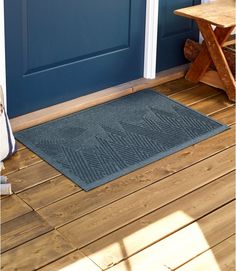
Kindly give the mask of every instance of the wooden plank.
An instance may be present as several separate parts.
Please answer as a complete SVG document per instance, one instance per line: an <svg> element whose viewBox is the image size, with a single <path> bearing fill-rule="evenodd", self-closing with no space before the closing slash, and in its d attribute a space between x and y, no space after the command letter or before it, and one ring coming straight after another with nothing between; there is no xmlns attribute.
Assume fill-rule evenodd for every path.
<svg viewBox="0 0 236 271"><path fill-rule="evenodd" d="M209 3L193 6L180 9L174 11L175 14L178 15L189 18L194 19L199 19L201 20L217 26L225 28L228 27L235 26L235 4L234 0L219 0L221 1L216 1Z"/></svg>
<svg viewBox="0 0 236 271"><path fill-rule="evenodd" d="M55 179L55 183L52 179L52 181L46 182L31 189L22 193L20 193L20 196L23 196L24 200L30 204L34 208L40 208L57 200L64 197L68 196L70 193L70 183L66 182L65 183L57 182ZM177 88L181 89L185 86L186 87L188 87L188 83L185 79L181 79L174 82L173 81L168 83L174 90L174 85L177 84ZM224 122L225 124L230 124L230 120L234 114L232 114L231 118L229 115L225 116ZM57 183L56 188L57 186L57 193L54 193L54 184ZM48 191L46 192L48 196L44 197L40 196L45 192L43 191ZM200 97L196 96L196 100L201 99L201 94ZM190 103L195 101L195 96L194 96ZM209 87L207 85L206 87L206 91L207 91ZM69 190L67 194L67 186ZM202 85L204 88L205 89L205 85ZM229 117L229 123L227 121ZM181 95L180 98L181 100Z"/></svg>
<svg viewBox="0 0 236 271"><path fill-rule="evenodd" d="M19 193L18 196L21 198L29 205L34 209L38 209L50 204L56 201L63 199L63 198L80 191L82 189L81 188L64 176L62 175L51 180L50 180L36 186Z"/></svg>
<svg viewBox="0 0 236 271"><path fill-rule="evenodd" d="M211 115L210 116L214 119L222 123L229 125L231 125L235 123L235 116L236 118L235 113L236 113L235 111L235 107L233 106L230 107L225 109Z"/></svg>
<svg viewBox="0 0 236 271"><path fill-rule="evenodd" d="M139 271L143 270L156 271L156 270L161 271L173 270L203 252L208 250L211 247L223 241L234 234L234 220L235 216L234 211L234 202L233 202L200 219L194 223L182 229L168 237L140 252L117 265L108 270L113 271L127 271L127 265L132 267L132 271Z"/></svg>
<svg viewBox="0 0 236 271"><path fill-rule="evenodd" d="M123 176L106 184L88 192L81 191L79 194L75 194L39 210L39 214L43 214L53 220L53 225L60 225L77 218L80 216L92 211L140 189L155 182L171 175L210 156L228 148L235 144L235 125L231 129L218 135L200 143L185 149L181 151L135 171L125 176Z"/></svg>
<svg viewBox="0 0 236 271"><path fill-rule="evenodd" d="M233 102L230 102L227 97L224 93L216 89L216 93L218 91L222 94L216 97L215 97L213 93L214 91L212 88L206 85L202 84L198 84L190 90L189 91L189 96L191 96L190 100L186 99L182 96L187 95L188 95L188 91L182 91L178 93L175 94L177 95L170 95L170 97L191 107L205 114L213 114L223 109L233 105ZM198 95L191 95L191 93L196 87L198 92L199 91ZM207 90L205 94L204 91L198 90L202 87ZM210 89L210 94L209 92L210 97L206 97L208 96L208 92ZM169 91L164 88L164 93L165 91ZM160 92L162 92L162 89L160 89ZM174 90L174 85L173 88Z"/></svg>
<svg viewBox="0 0 236 271"><path fill-rule="evenodd" d="M231 35L227 40L226 42L225 40L224 47L225 47L229 46L234 45L236 44L236 40L235 35Z"/></svg>
<svg viewBox="0 0 236 271"><path fill-rule="evenodd" d="M35 270L49 263L58 259L74 250L74 247L65 240L59 233L55 231L51 231L26 243L8 251L2 254L2 261L1 263L2 267L1 271L13 271L11 270L28 271Z"/></svg>
<svg viewBox="0 0 236 271"><path fill-rule="evenodd" d="M9 175L9 174L20 170L29 166L33 165L42 161L39 157L28 149L26 149L26 148L16 152L12 157L5 161L4 162L5 170L2 171L3 175Z"/></svg>
<svg viewBox="0 0 236 271"><path fill-rule="evenodd" d="M204 83L213 87L218 88L223 90L227 90L226 89L217 72L213 70L210 70L208 71L201 77L200 82Z"/></svg>
<svg viewBox="0 0 236 271"><path fill-rule="evenodd" d="M91 259L103 269L108 268L116 264L164 238L209 213L230 201L234 199L234 180L235 172L232 172L189 194L134 222L100 239L81 249L83 253ZM126 253L124 254L121 248L122 243L124 244Z"/></svg>
<svg viewBox="0 0 236 271"><path fill-rule="evenodd" d="M206 252L195 258L181 267L175 270L180 271L190 271L188 270L195 271L207 270L222 271L226 271L235 270L235 235L233 235Z"/></svg>
<svg viewBox="0 0 236 271"><path fill-rule="evenodd" d="M205 40L205 43L207 47L219 75L226 89L225 89L228 96L231 100L235 101L235 94L236 86L234 77L232 74L224 54L221 47L221 43L219 43L217 37L216 37L212 28L211 25L203 21L199 20L197 21L199 29L201 32Z"/></svg>
<svg viewBox="0 0 236 271"><path fill-rule="evenodd" d="M5 198L1 199L0 203L1 205L1 223L4 223L13 219L20 216L32 211L32 209L16 195L12 195Z"/></svg>
<svg viewBox="0 0 236 271"><path fill-rule="evenodd" d="M204 99L209 98L211 98L217 95L222 93L221 91L215 88L211 87L207 85L199 84L199 85L193 88L189 91L188 89L177 93L170 96L173 99L178 101L179 102L189 106L194 104L197 103L201 103Z"/></svg>
<svg viewBox="0 0 236 271"><path fill-rule="evenodd" d="M157 74L156 78L152 80L143 78L135 80L130 82L106 89L81 97L65 102L52 106L24 115L14 118L10 120L12 128L14 132L24 129L61 117L102 103L116 99L123 96L131 94L133 92L161 84L166 82L172 80L183 77L185 73L188 66L183 64L182 66L176 67L169 70L163 71Z"/></svg>
<svg viewBox="0 0 236 271"><path fill-rule="evenodd" d="M40 269L40 271L59 271L57 270L66 271L101 271L101 269L96 265L87 257L78 250L74 252Z"/></svg>
<svg viewBox="0 0 236 271"><path fill-rule="evenodd" d="M61 103L42 109L20 116L14 118L10 120L13 131L15 132L49 121L61 117L65 116L84 109L118 98L132 93L132 88L127 85L128 84L124 84L119 86L103 90L81 97L65 102Z"/></svg>
<svg viewBox="0 0 236 271"><path fill-rule="evenodd" d="M12 185L12 187L13 191L17 193L34 186L40 183L42 183L48 180L56 177L61 175L62 174L45 162L40 162L30 167L26 168L23 169L18 172L15 172L9 175L9 181Z"/></svg>
<svg viewBox="0 0 236 271"><path fill-rule="evenodd" d="M189 90L199 85L201 84L199 84L193 83L189 81L184 78L182 78L180 79L174 80L158 86L153 87L152 89L156 90L157 92L161 92L161 93L166 95L168 96L188 89Z"/></svg>
<svg viewBox="0 0 236 271"><path fill-rule="evenodd" d="M137 80L133 81L131 81L132 89L133 92L136 92L147 88L151 88L165 83L170 81L178 79L184 77L184 76L186 73L189 65L188 64L184 64L184 65L179 66L166 70L160 72L156 74L156 78L154 79L149 79L141 78Z"/></svg>
<svg viewBox="0 0 236 271"><path fill-rule="evenodd" d="M20 216L1 225L1 253L2 253L17 246L41 235L48 232L53 229L50 225L46 222L35 212L30 212L28 213Z"/></svg>
<svg viewBox="0 0 236 271"><path fill-rule="evenodd" d="M27 147L18 141L16 141L17 150L19 151L24 149Z"/></svg>
<svg viewBox="0 0 236 271"><path fill-rule="evenodd" d="M199 99L204 99L202 98L206 96L205 95L213 95L213 89L206 87L208 86L203 86L201 91L201 87L197 87L195 92L195 89L188 93L189 92L181 93L183 94L178 94L173 97L174 98L182 102L186 102L186 104L188 100L188 95L191 97L192 97L192 101L190 98L189 103L194 103L195 101L199 101ZM30 160L27 156L28 151L31 155L32 153L29 151L25 150L25 151L22 156L22 160L23 159L21 162L23 166L26 165L24 161L24 156L27 161L30 165L31 161L34 163L34 159ZM7 165L7 172L15 169L19 166L18 165L17 163L9 163ZM188 85L187 81L183 79L183 80L184 81L180 80L180 83L176 84L179 86L176 88L180 87L186 83ZM19 162L21 157L20 153L22 152L20 152L13 157L19 157ZM39 158L34 156L36 161L40 159ZM207 90L205 94L203 89ZM199 95L194 95L197 94L196 91L198 92ZM9 164L11 165L10 168L8 166ZM202 92L203 94L202 96L201 94ZM187 94L185 96L184 95L184 94ZM173 84L175 83L173 82L172 82ZM11 161L10 159L9 162ZM187 97L185 97L186 96L187 95ZM11 168L12 166L12 170Z"/></svg>
<svg viewBox="0 0 236 271"><path fill-rule="evenodd" d="M233 170L235 166L234 149L232 146L231 148L183 170L173 175L166 178L162 181L157 182L142 189L128 196L110 204L89 214L67 224L59 228L59 231L65 236L78 248L82 247L94 241L119 228L124 226L157 209L162 207L170 202L175 200L187 194L221 176ZM63 223L59 216L59 215L63 216L64 212L56 210L58 215L51 213L52 209L46 210L41 209L40 213L44 219L52 225L57 226ZM79 229L80 233L78 236L78 230Z"/></svg>
<svg viewBox="0 0 236 271"><path fill-rule="evenodd" d="M222 93L222 94L212 97L206 99L199 103L196 103L189 107L191 107L191 108L207 115L209 114L213 114L223 109L225 109L233 105L234 103L228 100L226 94Z"/></svg>

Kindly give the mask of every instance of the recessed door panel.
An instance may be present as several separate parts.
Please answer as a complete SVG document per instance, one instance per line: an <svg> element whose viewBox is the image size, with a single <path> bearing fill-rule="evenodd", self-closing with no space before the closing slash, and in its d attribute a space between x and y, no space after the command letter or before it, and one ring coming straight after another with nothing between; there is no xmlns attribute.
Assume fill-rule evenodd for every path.
<svg viewBox="0 0 236 271"><path fill-rule="evenodd" d="M143 70L144 35L145 21L145 1L141 0L42 0L6 0L5 5L6 45L8 109L11 117L23 114L61 102L88 94L101 89L141 77Z"/></svg>

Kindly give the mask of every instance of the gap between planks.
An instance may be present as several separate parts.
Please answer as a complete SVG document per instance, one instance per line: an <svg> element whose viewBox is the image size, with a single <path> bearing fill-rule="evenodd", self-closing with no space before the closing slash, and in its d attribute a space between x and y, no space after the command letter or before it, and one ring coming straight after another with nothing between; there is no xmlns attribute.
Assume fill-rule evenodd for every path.
<svg viewBox="0 0 236 271"><path fill-rule="evenodd" d="M50 224L55 227L59 227L58 230L69 238L71 242L78 247L82 247L94 241L115 230L116 230L149 213L164 206L169 203L195 190L234 169L234 148L231 147L227 150L183 170L160 181L146 187L130 195L108 205L91 213L76 219L71 218L63 221L64 212L56 208L52 209L53 205L49 208L38 210L39 214ZM78 240L77 234L78 224L80 229L80 236ZM191 183L187 182L191 177ZM137 209L138 203L140 205Z"/></svg>
<svg viewBox="0 0 236 271"><path fill-rule="evenodd" d="M215 180L216 184L214 191L214 197L210 196L209 192L214 188L213 183L209 184L173 203L141 219L137 222L130 224L124 228L112 233L104 238L97 241L97 246L93 247L96 242L89 245L95 249L92 251L87 248L80 250L94 262L104 270L112 264L116 264L120 259L123 259L124 256L121 251L118 244L120 239L124 240L126 248L129 249L129 253L133 250L141 246L144 250L149 238L150 244L148 245L153 245L154 238L163 237L157 240L159 241L185 227L206 216L206 213L210 214L218 209L222 206L225 206L230 200L234 198L234 195L232 187L234 186L233 176L232 172L228 174L230 176L230 186L228 183L227 188L224 187L224 183L227 179L227 175L220 178ZM164 218L170 210L176 210L179 208L183 208L183 205L189 215L181 219L176 219L174 220L167 217L165 222L158 221L160 218L157 213L161 213ZM204 196L208 196L207 207L202 208L199 204ZM224 197L222 191L222 187L226 193ZM217 202L217 208L214 209L216 200ZM103 246L99 246L99 242L102 242ZM51 270L50 266L44 270ZM56 261L53 266L58 266ZM190 201L191 207L187 206ZM63 258L59 261L59 262L63 262ZM151 224L152 228L147 227ZM129 254L127 257L134 256ZM141 251L139 249L135 254ZM217 199L219 195L220 199ZM192 215L194 219L191 219Z"/></svg>
<svg viewBox="0 0 236 271"><path fill-rule="evenodd" d="M77 192L73 190L73 183L67 179L65 177L66 181L64 182L68 183L68 188L71 187L70 191L71 192L64 196L61 196L58 200L52 201L54 202L49 202L49 204L55 202L55 201L59 201L63 198L65 198L72 194L76 193L80 190L79 187ZM25 190L26 191L19 194L18 194L20 197L21 195L24 200L28 201L27 199L30 195L34 190L38 193L37 188L37 186L33 187L33 188ZM61 177L58 177L48 181L48 185L49 184L55 180L56 182L56 180ZM224 140L224 134L222 134L217 136L215 138L222 137L223 142ZM47 187L47 183L46 182L40 184L39 187L43 186ZM185 154L185 151L183 151L178 154L174 155L173 157L179 156L182 152L185 158L184 152ZM211 154L212 155L216 153L217 152L213 150L213 153L210 149L209 151L210 153L207 157ZM40 206L34 206L33 204L33 208L40 208ZM209 141L207 142L211 142L214 137L210 139L208 139ZM205 145L205 143L199 143L199 148L202 144ZM187 149L184 150L189 150L191 153L191 147L190 147ZM228 130L225 135L230 132ZM212 146L212 148L215 148L217 146ZM190 163L191 166L192 164L192 162L188 162ZM223 150L221 149L217 150L219 151ZM147 171L149 167L146 167ZM170 160L172 159L168 158L167 161L170 159ZM200 161L195 161L196 163ZM183 159L183 156L180 158ZM217 142L214 143L214 144L215 145ZM205 148L208 147L207 145ZM50 198L50 194L49 197L47 198ZM48 189L44 190L47 191L47 190ZM27 203L30 204L30 202ZM41 206L44 207L46 206Z"/></svg>
<svg viewBox="0 0 236 271"><path fill-rule="evenodd" d="M56 178L52 180L36 186L30 189L28 189L18 194L18 196L28 203L33 208L37 210L48 206L57 202L71 200L73 202L77 197L88 202L89 197L91 200L89 205L91 209L93 201L97 208L96 199L98 196L100 199L100 204L108 204L115 200L125 196L130 193L141 189L146 185L142 181L151 177L156 179L148 181L147 185L153 182L160 180L201 161L234 145L234 137L235 125L233 125L231 130L229 130L210 139L209 140L190 147L177 153L162 161L158 161L127 175L117 179L98 188L89 192L73 190L72 182L65 178L66 184L68 185L62 187L58 186L60 196L56 199L54 192L55 192L54 185L51 188L51 183L61 177ZM156 168L159 168L159 174L156 173ZM102 203L102 198L105 198L105 202ZM67 193L66 195L66 189L69 189ZM178 161L182 161L180 165Z"/></svg>
<svg viewBox="0 0 236 271"><path fill-rule="evenodd" d="M187 262L183 265L176 269L174 270L181 271L196 271L203 270L203 268L206 270L217 270L224 271L235 270L235 234L233 234L233 235L221 242L214 246L210 249L206 251Z"/></svg>
<svg viewBox="0 0 236 271"><path fill-rule="evenodd" d="M164 239L154 244L142 251L116 265L108 270L111 271L126 271L127 264L132 266L132 271L140 271L146 269L150 271L167 271L166 267L170 267L170 270L174 270L203 252L223 241L234 234L234 201L228 204L204 217Z"/></svg>
<svg viewBox="0 0 236 271"><path fill-rule="evenodd" d="M122 261L125 257L129 257L135 254L153 244L169 236L175 232L193 223L197 220L218 209L234 199L234 171L227 174L200 188L165 206L119 229L88 245L81 249L85 254L98 264L101 268L105 269L112 265ZM123 241L126 247L126 255L124 256L121 251L118 244ZM201 202L203 197L205 199L205 203Z"/></svg>
<svg viewBox="0 0 236 271"><path fill-rule="evenodd" d="M218 91L216 90L214 88L214 91L216 91L216 96L209 98L205 97L204 101L203 102L206 105L202 105L202 98L200 96L200 102L197 97L197 100L190 101L185 103L187 106L191 106L193 109L201 111L203 113L207 113L210 115L214 114L228 107L232 106L232 104L231 103L227 101L225 94L221 94L217 95ZM178 100L183 100L183 96L181 99L181 95L178 99L178 92L177 94L176 92L175 97ZM212 91L213 88L206 86L204 87L207 87L206 92L210 90ZM36 161L36 163L43 162L41 159L38 161ZM209 112L209 108L212 108L213 106L214 110L210 110ZM196 99L196 98L193 94L192 99ZM8 174L14 173L14 171L10 173ZM29 151L29 153L31 153L32 154L33 153ZM14 160L14 156L12 159ZM196 89L198 90L197 86ZM11 160L10 158L9 163ZM211 99L214 98L215 97L215 99ZM185 98L184 98L185 100L187 99ZM201 85L200 88L201 90ZM188 98L188 93L187 96Z"/></svg>
<svg viewBox="0 0 236 271"><path fill-rule="evenodd" d="M193 206L188 209L188 213L191 212L191 217L195 214L192 212L196 212L199 217L197 218L204 216L204 212L208 212L209 213L215 210L213 209L215 208L219 208L219 204L221 206L225 205L225 202L229 201L231 198L231 201L234 197L233 189L234 185L233 178L234 174L230 173L215 180L214 181L214 185L213 187L213 183L207 184L208 185L202 187L188 195L186 195L182 198L178 199L177 201L172 203L168 206L168 205L155 212L161 212L165 214L165 212L170 212L167 210L172 210L177 209L182 206L187 206L184 202L184 201L188 202L190 201ZM201 198L206 196L210 193L206 192L211 190L212 187L214 191L214 198L210 197L207 201L207 204L210 206L200 211L202 212L201 216L196 210L196 208L200 208L198 202ZM183 219L180 221L181 220L175 221L179 223L170 223L167 221L166 223L174 226L173 232L177 230L179 226L180 227L181 227L181 223L185 223L187 224L192 223L191 220L187 219ZM144 222L140 223L141 226L146 225L151 218L147 218L147 217L151 217L156 214L153 212L140 220L144 220ZM163 230L160 229L166 229L171 230L171 229L164 225L159 225L159 230L157 229L153 232L158 232L158 234L162 233L163 235ZM19 226L20 224L21 218L18 218L18 220L15 220L14 223ZM29 238L29 234L31 237L31 232L27 231L26 234L28 236L24 236L26 242L28 237ZM122 229L117 231L116 236L122 236ZM232 182L227 182L227 186L224 184L227 180L228 175ZM132 229L136 229L138 227L136 227L131 224L130 224L126 227L132 227ZM114 240L114 236L113 238L108 236L109 240L109 242ZM108 259L111 261L112 260L111 256L108 255ZM18 237L19 239L19 234L23 235L18 232L19 233L15 233ZM86 254L88 254L85 249L85 251L81 250ZM95 259L91 259L97 263L96 258ZM218 199L218 196L222 197L220 198L222 199ZM31 239L33 240L35 238L39 236L35 236L36 237ZM8 226L9 222L6 226L7 228ZM135 244L137 243L135 242L131 242ZM134 222L133 224L137 223L138 222ZM48 227L47 224L44 226ZM224 190L224 193L221 192ZM39 229L40 231L43 229ZM110 252L111 248L109 248ZM215 202L217 200L217 203ZM153 239L153 234L152 237Z"/></svg>
<svg viewBox="0 0 236 271"><path fill-rule="evenodd" d="M6 167L8 169L2 172L6 175L10 174L37 163L42 162L42 159L37 156L27 148L23 145L21 143L17 142L18 148L19 146L19 151L10 159L6 161ZM159 89L160 87L161 92L164 94L174 94L178 92L183 89L183 90L190 89L196 86L198 86L197 85L187 81L186 80L182 78L182 79L171 81L156 88ZM168 91L168 87L165 86L172 86L172 91L170 92ZM211 90L208 86L208 89L206 89L206 93L210 91ZM34 159L26 159L30 156ZM19 161L21 162L19 166ZM216 89L211 88L214 90Z"/></svg>
<svg viewBox="0 0 236 271"><path fill-rule="evenodd" d="M174 94L176 93L177 95L176 91L182 92L183 91L178 91L184 88L189 89L196 88L194 87L200 86L198 87L202 87L205 85L199 84L194 84L183 79L181 79L177 80L171 81L162 85L157 88L162 90L160 91L168 95ZM210 91L212 91L213 88L206 86L204 86L209 88L207 90L206 88L206 93ZM222 95L221 99L224 99L220 101L222 102L220 103L225 103L224 98L226 98ZM22 149L22 145L20 145L20 149ZM193 103L197 103L196 101ZM169 88L170 90L170 91L168 90ZM204 107L203 110L204 112ZM221 111L216 111L219 112ZM39 162L38 160L37 162ZM41 160L40 162L42 162ZM202 108L201 109L202 111ZM214 113L215 115L215 112Z"/></svg>
<svg viewBox="0 0 236 271"><path fill-rule="evenodd" d="M73 192L70 194L70 193L67 195L63 196L59 199L57 200L60 201L62 199L67 197L72 194L79 192L77 191L78 192ZM220 112L216 113L213 114L219 114ZM68 179L68 183L72 183L69 181ZM47 182L51 182L51 180L50 180ZM55 178L52 180L56 179L58 178ZM40 184L40 186L42 185L44 184ZM30 190L29 188L29 192L30 194ZM225 111L225 109L222 110ZM59 178L60 178L60 177L59 176ZM27 191L27 190L26 189L26 191ZM52 202L51 201L51 203L52 203ZM50 203L49 202L49 204L50 204Z"/></svg>
<svg viewBox="0 0 236 271"><path fill-rule="evenodd" d="M168 83L166 83L170 85L172 83L170 82ZM215 114L215 113L216 112L212 113ZM224 108L223 110L225 110ZM53 178L55 178L54 176ZM175 83L174 82L174 84L175 84ZM194 87L193 86L193 88L194 88Z"/></svg>
<svg viewBox="0 0 236 271"><path fill-rule="evenodd" d="M20 196L30 204L29 200L33 203L30 199L32 191L32 195L39 192L39 187L43 194L43 187L45 187L45 191L49 190L51 192L47 198L46 202L49 202L41 206L36 203L37 205L33 204L32 207L36 209L43 207L44 207L49 204L55 202L72 194L76 193L80 191L80 188L73 186L72 182L66 178L62 176L61 176L54 178L46 182L44 182L31 188L21 192L22 193L18 194ZM216 149L217 145L222 144L221 141L225 143L225 139L224 137L229 133L231 133L231 131L227 131L223 133L214 137L208 139L209 144L211 148L216 148L215 150L210 148L209 151L209 155L198 160L194 161L196 163L203 159L218 152L223 150L224 148L220 147L222 148ZM66 183L69 190L68 189L68 193L64 196L63 192L62 194L57 201L55 198L54 200L50 201L50 198L53 198L53 190L49 189L54 187L55 186L50 184L55 183L57 183L58 179L62 179L61 178L65 180L65 185ZM173 157L177 157L177 160L181 158L182 160L186 158L184 154L185 152L189 153L188 152L192 153L193 148L197 152L198 146L201 154L201 146L205 146L205 149L209 148L204 142L200 143L195 146L194 148L192 147L188 147L188 148L184 150L179 152L178 154L174 154ZM165 161L172 164L175 163L171 158L165 158L166 159ZM192 165L193 161L189 160L191 161L186 161L186 163L190 163L187 165ZM226 117L230 119L231 113L230 115L226 115ZM149 166L148 166L144 168L147 170L151 167ZM222 115L218 113L217 113L218 117ZM219 137L219 142L217 144L217 137L218 139ZM210 142L214 142L214 146L213 144L212 146ZM34 198L34 202L36 200L35 196ZM221 136L223 140L220 140ZM232 146L230 144L228 147ZM234 129L234 126L231 127ZM232 114L232 110L230 110L231 112ZM136 171L139 172L140 170ZM222 112L225 113L225 111ZM227 148L227 146L224 147ZM157 164L159 164L158 161ZM154 162L153 165L155 164Z"/></svg>
<svg viewBox="0 0 236 271"><path fill-rule="evenodd" d="M225 109L222 109L223 112ZM217 112L217 114L218 114L218 113Z"/></svg>

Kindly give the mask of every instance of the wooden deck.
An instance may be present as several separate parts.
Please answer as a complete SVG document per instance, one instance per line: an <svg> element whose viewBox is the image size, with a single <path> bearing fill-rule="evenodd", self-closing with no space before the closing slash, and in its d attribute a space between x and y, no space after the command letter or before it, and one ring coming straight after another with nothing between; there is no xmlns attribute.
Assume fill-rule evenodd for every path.
<svg viewBox="0 0 236 271"><path fill-rule="evenodd" d="M235 122L234 107L223 92L202 84L193 84L181 79L156 87L159 91L221 122L231 126L231 129L202 142L151 164L89 192L85 192L19 143L19 152L5 163L6 168L5 172L13 186L14 195L1 198L2 218L2 271L26 270L96 271L102 270L117 271L168 271L172 270L185 271L234 271L234 203L235 193L234 180L235 158L234 154L235 136Z"/></svg>

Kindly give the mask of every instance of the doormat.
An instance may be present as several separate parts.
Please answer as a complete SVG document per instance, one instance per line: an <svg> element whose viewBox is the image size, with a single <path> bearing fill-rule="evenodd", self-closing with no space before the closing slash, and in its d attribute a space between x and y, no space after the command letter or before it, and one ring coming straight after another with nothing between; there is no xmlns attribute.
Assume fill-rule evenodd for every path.
<svg viewBox="0 0 236 271"><path fill-rule="evenodd" d="M228 127L169 98L152 90L145 90L76 113L15 133L17 139L50 164L85 190L87 191L106 183L164 157L228 129Z"/></svg>

